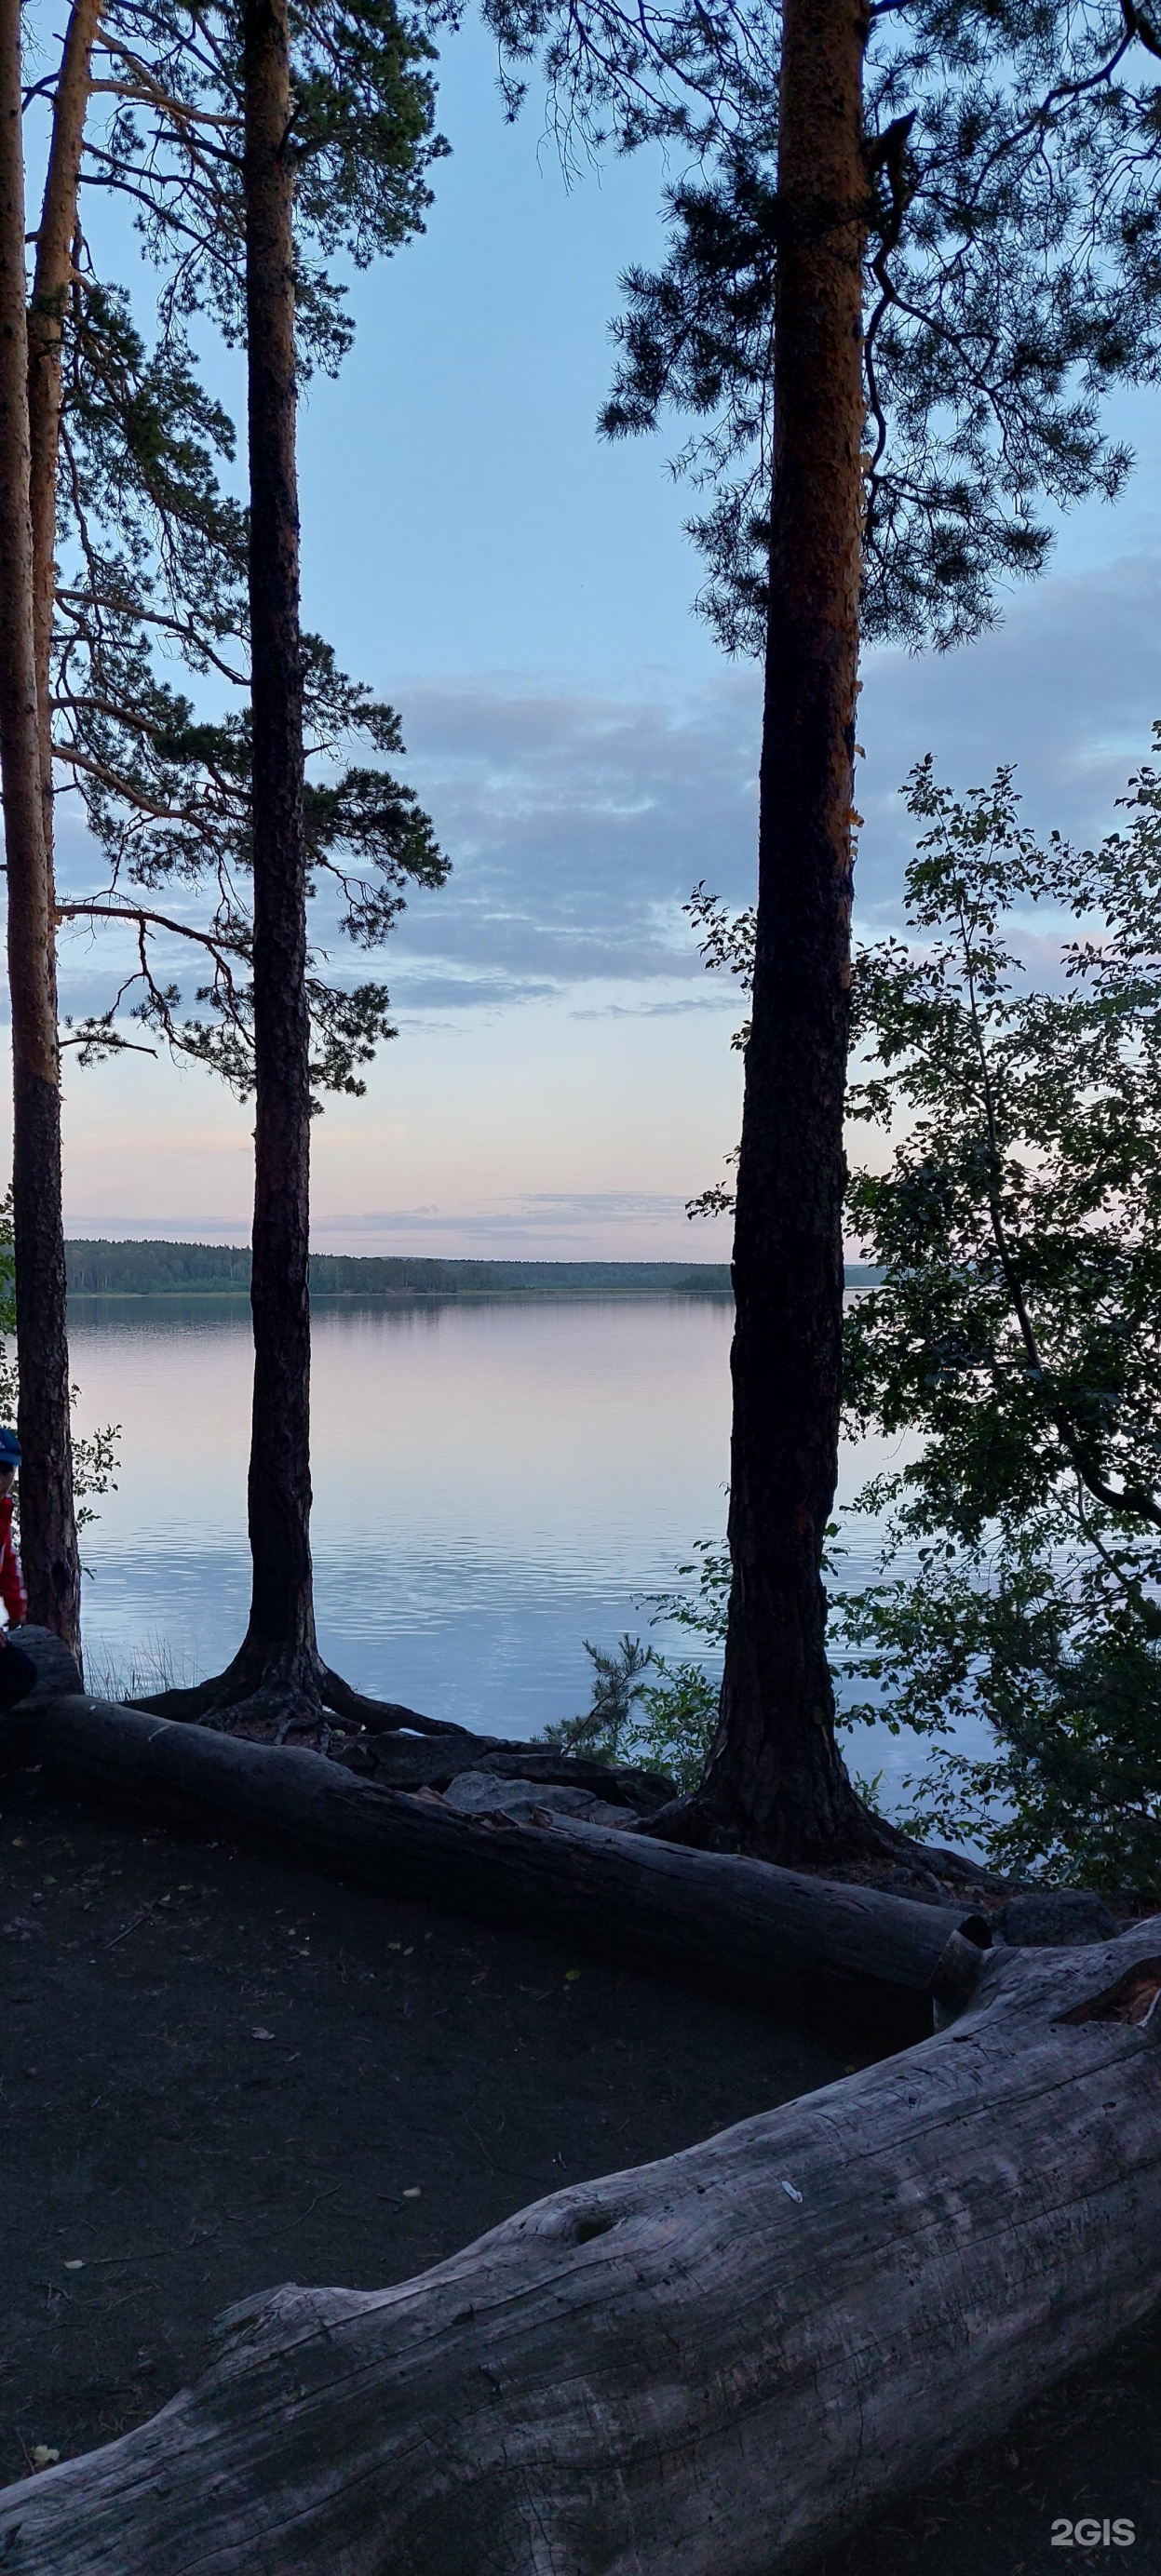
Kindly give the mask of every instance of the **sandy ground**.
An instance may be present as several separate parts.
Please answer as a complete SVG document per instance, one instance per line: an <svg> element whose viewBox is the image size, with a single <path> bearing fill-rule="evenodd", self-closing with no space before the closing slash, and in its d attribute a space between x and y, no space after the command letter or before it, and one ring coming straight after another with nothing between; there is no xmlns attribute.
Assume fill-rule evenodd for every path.
<svg viewBox="0 0 1161 2576"><path fill-rule="evenodd" d="M39 2445L68 2456L113 2437L154 2411L197 2369L205 2328L225 2305L284 2280L369 2287L409 2277L548 2189L675 2152L715 2129L826 2082L875 2053L843 2031L796 2028L753 2006L330 1882L294 1865L63 1804L27 1775L0 1795L0 2226L4 2287L0 2351L0 2468L7 2479L30 2472ZM1020 2417L1006 2436L820 2561L826 2576L1016 2576L1095 2563L1161 2576L1161 2316ZM1052 2546L1052 2520L1094 2517L1103 2530L1093 2548ZM1122 2516L1135 2525L1132 2545L1104 2543L1103 2524Z"/></svg>

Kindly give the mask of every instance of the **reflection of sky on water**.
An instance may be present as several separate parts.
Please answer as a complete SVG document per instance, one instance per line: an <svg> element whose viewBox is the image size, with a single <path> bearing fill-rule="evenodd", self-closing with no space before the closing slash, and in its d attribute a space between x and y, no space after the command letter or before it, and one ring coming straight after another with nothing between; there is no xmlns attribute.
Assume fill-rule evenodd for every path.
<svg viewBox="0 0 1161 2576"><path fill-rule="evenodd" d="M730 1307L725 1300L666 1298L407 1306L315 1306L313 1386L316 1600L322 1648L356 1686L504 1735L525 1735L587 1703L590 1672L582 1640L611 1644L623 1630L649 1635L646 1595L669 1586L696 1539L722 1533L728 1456ZM76 1300L70 1329L81 1426L120 1421L121 1480L84 1540L86 1642L94 1682L105 1658L126 1669L164 1639L180 1680L216 1668L238 1643L248 1606L245 1494L251 1357L248 1310L241 1300ZM884 1767L884 1793L917 1763L918 1746L876 1729L848 1739L851 1761L865 1777ZM899 1451L870 1441L843 1458L843 1499ZM851 1528L845 1581L874 1566L874 1528ZM652 1634L666 1650L689 1653L686 1633L665 1626Z"/></svg>
<svg viewBox="0 0 1161 2576"><path fill-rule="evenodd" d="M634 1596L667 1585L693 1539L723 1526L731 1311L724 1301L657 1300L315 1308L313 1369L314 1537L318 1623L325 1652L358 1686L501 1733L518 1735L586 1704L589 1668L581 1640L607 1641L648 1621ZM249 1315L243 1303L164 1300L75 1304L71 1339L81 1422L121 1421L121 1483L87 1537L86 1632L94 1665L103 1647L124 1660L164 1633L181 1670L192 1675L221 1663L240 1633L249 1597L244 1511L250 1375Z"/></svg>

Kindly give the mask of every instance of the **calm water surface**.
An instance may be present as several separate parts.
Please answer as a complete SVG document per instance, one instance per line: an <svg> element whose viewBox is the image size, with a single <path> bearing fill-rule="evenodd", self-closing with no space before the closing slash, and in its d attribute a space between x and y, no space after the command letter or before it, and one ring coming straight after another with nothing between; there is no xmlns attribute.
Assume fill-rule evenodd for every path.
<svg viewBox="0 0 1161 2576"><path fill-rule="evenodd" d="M358 1687L502 1735L523 1736L588 1704L590 1669L582 1641L612 1644L624 1629L649 1636L649 1593L670 1587L694 1540L723 1532L728 1457L730 1302L721 1298L315 1306L313 1383L314 1545L318 1626L323 1653ZM84 1299L71 1307L72 1370L81 1389L77 1424L121 1423L119 1484L84 1537L86 1647L94 1685L109 1662L126 1674L165 1642L174 1680L190 1680L221 1665L240 1640L248 1604L245 1493L251 1370L249 1315L244 1300ZM881 1744L859 1736L853 1758L863 1773L887 1763L887 1785L915 1759L883 1731ZM887 1453L869 1443L844 1458L843 1491L849 1496ZM688 1653L683 1631L660 1627L653 1642ZM871 1561L871 1532L854 1560Z"/></svg>

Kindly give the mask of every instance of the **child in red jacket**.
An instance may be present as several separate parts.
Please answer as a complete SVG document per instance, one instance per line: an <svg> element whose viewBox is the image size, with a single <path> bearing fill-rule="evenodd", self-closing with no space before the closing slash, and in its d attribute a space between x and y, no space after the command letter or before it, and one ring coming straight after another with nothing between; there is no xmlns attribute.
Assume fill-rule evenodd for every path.
<svg viewBox="0 0 1161 2576"><path fill-rule="evenodd" d="M18 1703L36 1686L36 1669L30 1657L12 1641L11 1631L22 1626L27 1616L27 1598L12 1530L13 1508L13 1487L22 1456L14 1431L0 1427L0 1595L8 1615L9 1628L0 1632L0 1714Z"/></svg>
<svg viewBox="0 0 1161 2576"><path fill-rule="evenodd" d="M0 1591L10 1626L22 1626L27 1616L27 1599L19 1560L12 1532L13 1508L13 1488L21 1457L17 1436L9 1429L0 1429Z"/></svg>

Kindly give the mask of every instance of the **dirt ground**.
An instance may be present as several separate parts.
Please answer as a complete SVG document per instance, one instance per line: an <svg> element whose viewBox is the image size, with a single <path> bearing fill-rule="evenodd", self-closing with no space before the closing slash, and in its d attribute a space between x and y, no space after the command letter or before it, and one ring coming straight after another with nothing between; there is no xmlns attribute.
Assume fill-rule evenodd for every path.
<svg viewBox="0 0 1161 2576"><path fill-rule="evenodd" d="M68 2456L114 2437L154 2411L197 2369L204 2330L225 2305L284 2280L371 2288L419 2272L546 2190L677 2151L711 2131L832 2079L875 2053L843 2031L793 2028L748 2005L331 1882L295 1865L60 1803L27 1774L0 1794L0 2224L5 2290L0 2342L0 2471L7 2480L32 2472L38 2446ZM1161 2315L1020 2417L1005 2437L826 2556L820 2576L1020 2576L1095 2561L1161 2576ZM1054 2517L1095 2519L1102 2541L1062 2557L1050 2536ZM1132 2544L1105 2542L1103 2524L1131 2520Z"/></svg>

